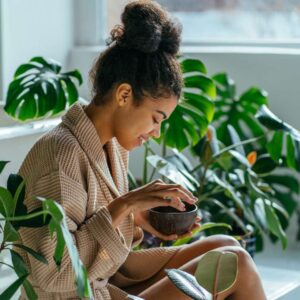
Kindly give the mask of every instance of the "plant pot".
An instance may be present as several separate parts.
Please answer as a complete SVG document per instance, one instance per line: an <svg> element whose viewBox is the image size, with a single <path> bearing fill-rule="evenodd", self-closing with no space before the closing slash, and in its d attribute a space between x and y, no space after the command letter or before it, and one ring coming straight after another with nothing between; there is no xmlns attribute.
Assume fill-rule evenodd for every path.
<svg viewBox="0 0 300 300"><path fill-rule="evenodd" d="M167 235L176 234L180 235L185 233L189 231L193 225L197 216L197 206L195 205L185 204L186 211L180 211L170 206L166 207L158 207L154 208L149 211L149 220L151 225L158 231L162 233Z"/></svg>

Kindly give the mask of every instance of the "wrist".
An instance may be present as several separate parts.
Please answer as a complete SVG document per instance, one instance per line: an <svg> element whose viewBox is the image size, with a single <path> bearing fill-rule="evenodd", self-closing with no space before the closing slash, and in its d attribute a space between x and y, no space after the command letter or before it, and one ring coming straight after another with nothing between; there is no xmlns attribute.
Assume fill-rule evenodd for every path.
<svg viewBox="0 0 300 300"><path fill-rule="evenodd" d="M112 224L115 229L130 213L130 207L127 202L126 200L121 197L120 197L109 203L109 205L107 207L112 219Z"/></svg>

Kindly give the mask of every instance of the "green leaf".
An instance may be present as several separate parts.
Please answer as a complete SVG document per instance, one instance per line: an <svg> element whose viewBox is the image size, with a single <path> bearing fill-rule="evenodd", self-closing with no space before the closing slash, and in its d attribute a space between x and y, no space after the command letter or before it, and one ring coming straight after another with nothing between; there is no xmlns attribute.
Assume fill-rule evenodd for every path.
<svg viewBox="0 0 300 300"><path fill-rule="evenodd" d="M168 277L173 284L181 291L193 299L198 300L206 300L211 299L210 295L198 284L195 278L195 277L188 273L181 270L175 269L168 269L164 270L166 271Z"/></svg>
<svg viewBox="0 0 300 300"><path fill-rule="evenodd" d="M14 247L16 247L20 248L24 250L34 257L36 259L41 262L45 264L48 264L48 261L40 254L32 249L25 246L21 244L13 244Z"/></svg>
<svg viewBox="0 0 300 300"><path fill-rule="evenodd" d="M13 296L17 291L24 281L28 276L28 274L24 275L19 278L8 287L5 291L0 294L0 299L4 299L3 300L7 299L11 299Z"/></svg>
<svg viewBox="0 0 300 300"><path fill-rule="evenodd" d="M278 161L281 157L282 148L283 142L283 132L281 131L277 131L276 133L275 131L272 139L267 145L267 149L272 158L276 161Z"/></svg>
<svg viewBox="0 0 300 300"><path fill-rule="evenodd" d="M29 274L28 270L23 258L15 251L11 249L10 250L13 266L17 275L20 277L24 275L25 275Z"/></svg>
<svg viewBox="0 0 300 300"><path fill-rule="evenodd" d="M209 222L207 223L201 224L201 226L193 230L193 236L199 232L201 232L205 230L218 227L222 227L226 228L230 230L232 229L230 225L225 223L215 223ZM184 237L186 238L179 239L173 243L173 246L178 246L186 244L193 238L191 237Z"/></svg>
<svg viewBox="0 0 300 300"><path fill-rule="evenodd" d="M233 212L230 208L226 206L221 202L217 199L211 198L207 199L202 201L204 202L204 201L208 202L208 201L218 207L222 209L223 212L227 215L233 220L234 220L241 229L246 233L247 231L247 229L245 225L239 216Z"/></svg>
<svg viewBox="0 0 300 300"><path fill-rule="evenodd" d="M9 164L9 161L0 161L0 175L8 162Z"/></svg>
<svg viewBox="0 0 300 300"><path fill-rule="evenodd" d="M2 239L6 242L11 242L15 241L19 239L19 235L15 228L13 227L11 223L7 221L5 224L4 231L4 239Z"/></svg>
<svg viewBox="0 0 300 300"><path fill-rule="evenodd" d="M33 57L29 63L21 65L16 72L14 80L10 83L7 94L4 110L12 117L22 121L41 118L47 115L52 115L61 112L67 108L66 94L67 95L69 104L73 103L78 100L78 90L70 78L76 78L81 84L82 80L80 73L76 70L64 73L59 73L61 69L61 65L53 60L46 59L42 57Z"/></svg>
<svg viewBox="0 0 300 300"><path fill-rule="evenodd" d="M186 102L191 105L200 110L206 117L209 122L211 122L213 118L214 114L214 107L215 107L214 103L211 99L204 95L201 95L196 93L184 92L183 94L184 98L183 102Z"/></svg>
<svg viewBox="0 0 300 300"><path fill-rule="evenodd" d="M240 152L233 150L229 150L228 152L240 163L246 167L250 167L250 165L246 157L241 154Z"/></svg>
<svg viewBox="0 0 300 300"><path fill-rule="evenodd" d="M25 185L23 179L20 175L16 174L10 174L7 183L7 188L10 192L13 197L14 201L13 213L15 216L22 215L26 215L27 213L27 209L25 205L24 206L25 192Z"/></svg>
<svg viewBox="0 0 300 300"><path fill-rule="evenodd" d="M236 88L233 79L228 76L228 74L224 73L220 73L216 74L212 77L214 81L216 84L217 89L217 93L220 97L225 98L233 98L235 95Z"/></svg>
<svg viewBox="0 0 300 300"><path fill-rule="evenodd" d="M29 61L32 62L36 62L40 64L45 68L49 68L51 70L55 73L59 73L59 72L61 69L61 64L56 61L52 59L46 59L42 57L34 57Z"/></svg>
<svg viewBox="0 0 300 300"><path fill-rule="evenodd" d="M286 137L287 157L286 155L286 157L287 165L291 168L296 169L295 152L295 148L293 140L291 136L287 134Z"/></svg>
<svg viewBox="0 0 300 300"><path fill-rule="evenodd" d="M268 226L266 218L266 214L264 205L264 201L260 198L258 198L255 200L254 207L254 212L259 225L263 228L264 231L267 231L268 227Z"/></svg>
<svg viewBox="0 0 300 300"><path fill-rule="evenodd" d="M235 283L237 276L237 254L229 252L214 251L210 251L205 254L202 257L199 261L195 274L196 279L201 286L214 295L227 290Z"/></svg>
<svg viewBox="0 0 300 300"><path fill-rule="evenodd" d="M287 238L283 230L277 215L276 214L272 206L264 202L264 204L266 215L269 230L272 233L280 239L282 244L282 248L285 249L286 249L287 245Z"/></svg>
<svg viewBox="0 0 300 300"><path fill-rule="evenodd" d="M255 173L260 174L266 174L271 172L279 165L267 154L263 154L258 157L255 163L252 167L252 169Z"/></svg>
<svg viewBox="0 0 300 300"><path fill-rule="evenodd" d="M27 296L29 300L34 300L38 299L38 297L36 293L33 288L33 287L30 282L26 279L23 283L24 288Z"/></svg>
<svg viewBox="0 0 300 300"><path fill-rule="evenodd" d="M286 187L295 193L297 193L297 195L300 191L300 187L298 179L296 177L286 173L282 175L269 175L263 179L266 181L270 184L276 184L281 186L282 187Z"/></svg>
<svg viewBox="0 0 300 300"><path fill-rule="evenodd" d="M181 65L182 71L183 73L194 72L199 72L205 74L207 74L207 71L205 65L198 59L187 58L182 61L181 60Z"/></svg>
<svg viewBox="0 0 300 300"><path fill-rule="evenodd" d="M268 93L264 90L262 90L256 87L252 87L249 89L244 93L240 96L240 102L243 102L250 103L252 106L254 102L255 104L256 107L259 106L266 104L267 106L268 102Z"/></svg>
<svg viewBox="0 0 300 300"><path fill-rule="evenodd" d="M63 73L63 75L69 77L73 77L77 79L78 80L78 84L81 85L83 82L81 74L79 71L80 70L75 69L75 70Z"/></svg>
<svg viewBox="0 0 300 300"><path fill-rule="evenodd" d="M273 113L270 111L266 105L262 105L259 111L257 112L256 117L259 121L262 124L269 129L277 131L278 130L282 130L290 134L291 134L294 139L300 140L300 132L298 131L290 125L284 122Z"/></svg>
<svg viewBox="0 0 300 300"><path fill-rule="evenodd" d="M46 200L40 197L37 197L38 200L42 201L43 208L51 214L50 229L51 233L54 229L56 233L56 246L54 255L54 259L58 267L60 266L64 250L65 245L67 247L75 275L75 279L77 287L77 292L80 297L87 297L92 294L92 292L88 281L86 268L85 268L80 259L79 254L75 245L74 244L72 236L68 228L66 221L66 217L64 213L63 209L59 204L54 201L50 200Z"/></svg>
<svg viewBox="0 0 300 300"><path fill-rule="evenodd" d="M234 127L229 124L227 127L231 140L232 144L239 144L241 142L240 138L238 134L234 128ZM235 148L244 158L246 155L246 154L242 145L240 145Z"/></svg>
<svg viewBox="0 0 300 300"><path fill-rule="evenodd" d="M175 165L163 158L157 155L150 155L152 156L147 156L147 160L153 167L157 169L160 174L166 177L173 182L179 184L192 191L195 191L195 188L193 184L179 171Z"/></svg>
<svg viewBox="0 0 300 300"><path fill-rule="evenodd" d="M198 74L200 75L194 75L185 77L184 80L184 86L187 88L196 88L201 90L202 91L211 98L214 99L216 96L216 88L214 82L208 76L202 75Z"/></svg>
<svg viewBox="0 0 300 300"><path fill-rule="evenodd" d="M8 190L3 187L0 187L0 212L3 216L7 217L12 216L15 205L14 204L14 200L11 194Z"/></svg>

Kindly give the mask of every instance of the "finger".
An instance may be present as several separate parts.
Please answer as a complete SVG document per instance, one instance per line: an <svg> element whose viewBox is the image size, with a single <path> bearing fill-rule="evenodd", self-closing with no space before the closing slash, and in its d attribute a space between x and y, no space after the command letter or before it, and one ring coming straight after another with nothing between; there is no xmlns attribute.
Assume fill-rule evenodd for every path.
<svg viewBox="0 0 300 300"><path fill-rule="evenodd" d="M153 197L149 198L148 199L143 201L144 203L143 207L144 206L148 208L146 209L149 209L161 206L170 206L180 211L185 211L185 205L179 200L181 199L169 198L171 197L164 198L157 196L152 196Z"/></svg>
<svg viewBox="0 0 300 300"><path fill-rule="evenodd" d="M181 190L191 198L195 200L196 201L198 201L198 198L193 195L190 191L186 189L182 186L178 184L167 184L163 182L161 183L158 182L155 186L160 189L176 189L176 188Z"/></svg>
<svg viewBox="0 0 300 300"><path fill-rule="evenodd" d="M199 216L197 216L195 220L195 222L199 222L203 219Z"/></svg>
<svg viewBox="0 0 300 300"><path fill-rule="evenodd" d="M155 191L156 196L166 197L179 198L184 201L190 204L194 204L195 202L195 200L191 198L184 192L181 189L177 188L173 188L171 189L166 189L160 190L156 192Z"/></svg>

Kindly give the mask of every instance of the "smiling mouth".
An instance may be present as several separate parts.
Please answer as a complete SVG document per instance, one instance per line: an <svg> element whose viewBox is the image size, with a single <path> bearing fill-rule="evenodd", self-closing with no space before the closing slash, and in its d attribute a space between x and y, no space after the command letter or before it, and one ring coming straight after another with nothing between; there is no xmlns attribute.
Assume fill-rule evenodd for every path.
<svg viewBox="0 0 300 300"><path fill-rule="evenodd" d="M141 136L140 135L139 140L141 145L148 141L149 138L145 138Z"/></svg>

